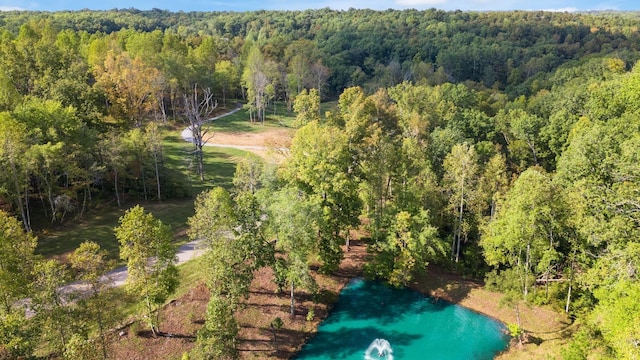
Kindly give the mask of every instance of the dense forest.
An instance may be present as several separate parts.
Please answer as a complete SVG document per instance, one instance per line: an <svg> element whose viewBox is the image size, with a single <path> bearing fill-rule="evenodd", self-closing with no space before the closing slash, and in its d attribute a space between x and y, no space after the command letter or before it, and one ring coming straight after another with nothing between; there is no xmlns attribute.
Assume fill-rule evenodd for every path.
<svg viewBox="0 0 640 360"><path fill-rule="evenodd" d="M314 289L308 261L319 258L322 271L332 273L342 258L341 244L348 244L350 230L360 229L368 234L371 260L366 267L367 275L402 287L431 263L486 282L486 286L504 292L517 313L520 301L554 307L569 314L578 326L562 355L567 359L606 358L636 358L640 356L640 240L640 38L638 13L475 12L335 10L186 13L128 10L62 12L0 12L0 207L0 283L1 295L0 358L31 355L39 328L53 352L72 358L101 342L86 342L89 331L74 335L60 320L66 313L55 290L65 280L60 263L34 258L33 216L55 224L79 217L100 200L160 200L190 197L189 191L163 159L163 137L175 123L198 127L217 107L230 107L241 101L252 122L264 122L271 104L280 103L296 114L296 134L283 164L266 164L251 158L238 164L232 189L215 188L197 196L189 233L209 246L211 300L193 357L236 358L234 312L256 268L273 266L278 284L294 293L298 287ZM127 289L140 298L154 335L158 328L152 314L176 285L169 231L138 206L128 211L116 231L123 258L142 280ZM85 305L102 336L104 303L95 278L108 267L98 247L88 243L75 252L70 266L97 290ZM12 304L30 295L40 324L34 327ZM204 178L201 139L195 131L194 169ZM162 259L151 270L140 263L152 254ZM332 110L320 114L320 103L335 100ZM108 358L102 341L102 351L82 353ZM153 278L160 288L144 287Z"/></svg>

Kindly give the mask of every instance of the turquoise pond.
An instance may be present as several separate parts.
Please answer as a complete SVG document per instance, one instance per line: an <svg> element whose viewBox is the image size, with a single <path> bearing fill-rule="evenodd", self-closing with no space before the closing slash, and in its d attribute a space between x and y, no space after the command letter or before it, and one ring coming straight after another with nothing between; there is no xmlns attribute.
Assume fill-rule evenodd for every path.
<svg viewBox="0 0 640 360"><path fill-rule="evenodd" d="M404 289L394 289L378 282L367 281L356 279L349 283L340 294L339 300L329 316L320 326L316 335L303 348L294 359L300 360L357 359L417 360L428 359L492 359L507 347L509 338L505 333L505 327L499 322L460 306L443 301L436 301L417 292ZM366 351L376 339L385 339L392 349L392 356L378 357L378 353L374 348L370 353L370 357L366 357ZM379 342L378 346L383 346L385 342Z"/></svg>

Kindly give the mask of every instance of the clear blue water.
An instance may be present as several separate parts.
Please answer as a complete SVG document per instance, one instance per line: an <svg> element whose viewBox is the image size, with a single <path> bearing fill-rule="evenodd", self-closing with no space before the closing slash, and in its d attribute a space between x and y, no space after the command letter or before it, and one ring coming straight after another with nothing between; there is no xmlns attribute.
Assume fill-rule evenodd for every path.
<svg viewBox="0 0 640 360"><path fill-rule="evenodd" d="M412 290L391 288L381 283L356 279L349 283L340 294L339 300L328 318L319 326L317 334L305 345L295 358L299 360L327 360L331 359L358 360L365 359L365 351L376 338L385 339L390 343L394 360L411 360L444 359L449 360L492 359L507 347L509 338L505 333L505 327L499 322L460 306L443 301L436 302L432 299ZM371 359L379 359L376 350L371 353Z"/></svg>

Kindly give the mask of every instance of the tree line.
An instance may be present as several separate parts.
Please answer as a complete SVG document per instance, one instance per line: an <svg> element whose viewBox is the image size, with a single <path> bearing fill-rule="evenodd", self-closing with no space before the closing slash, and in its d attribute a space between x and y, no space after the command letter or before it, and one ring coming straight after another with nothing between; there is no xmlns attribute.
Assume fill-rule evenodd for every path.
<svg viewBox="0 0 640 360"><path fill-rule="evenodd" d="M588 58L608 56L621 60L627 68L637 60L635 13L570 14L535 12L479 13L407 10L378 12L367 10L334 11L327 9L304 11L228 13L177 13L128 9L99 12L3 12L0 16L0 109L4 118L2 166L11 170L2 174L2 202L9 205L29 229L33 205L55 224L71 214L80 215L95 196L115 199L119 204L123 196L145 199L186 196L188 192L165 165L161 143L163 124L182 119L198 119L198 110L190 102L206 90L225 108L228 98L243 99L252 121L264 122L268 106L278 101L285 101L291 111L294 98L304 90L315 88L321 99L336 99L346 87L361 86L367 93L408 82L433 86L464 82L477 89L498 89L510 99L552 89L559 79L553 75ZM202 157L197 155L191 165L202 178ZM117 25L101 28L99 24L106 21Z"/></svg>

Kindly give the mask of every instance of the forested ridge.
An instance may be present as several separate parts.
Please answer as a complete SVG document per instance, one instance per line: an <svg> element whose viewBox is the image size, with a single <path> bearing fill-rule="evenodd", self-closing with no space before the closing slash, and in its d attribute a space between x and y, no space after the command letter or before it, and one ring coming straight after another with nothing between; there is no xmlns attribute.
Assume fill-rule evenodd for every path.
<svg viewBox="0 0 640 360"><path fill-rule="evenodd" d="M107 356L104 342L87 340L97 327L99 340L108 321L99 315L105 303L97 291L78 307L64 307L55 289L70 278L61 264L36 258L32 217L56 224L79 217L96 203L174 199L192 196L182 177L164 161L163 140L174 126L197 128L192 171L205 180L202 144L208 127L199 125L219 108L232 108L241 101L250 123L265 123L272 105L282 104L295 114L296 131L287 158L278 166L250 158L238 163L232 189L214 188L197 196L188 234L207 243L208 284L212 295L203 329L199 332L194 357L235 359L238 326L233 317L257 268L273 267L277 285L291 293L291 312L298 288L317 291L308 263L318 261L321 272L335 272L353 229L367 233L370 257L365 274L404 287L431 264L486 282L487 287L506 293L506 304L518 312L522 302L550 306L570 314L576 325L561 354L565 359L640 357L640 281L640 82L638 13L474 12L335 10L186 13L128 10L60 12L0 12L0 204L5 210L0 213L0 288L2 292L0 356L29 356L40 342L62 357ZM138 271L139 282L128 285L128 293L137 299L153 333L160 332L152 314L177 285L169 230L138 206L126 212L116 230L123 260ZM70 264L79 278L98 289L97 276L110 267L99 247L89 243L75 251ZM25 318L12 304L28 296L34 298L35 320ZM81 313L98 321L74 332L69 319ZM141 265L152 254L165 259L152 268ZM509 327L515 339L526 341L518 323ZM320 113L320 103L334 100L332 110ZM100 344L102 352L86 350ZM152 278L158 287L145 287Z"/></svg>

